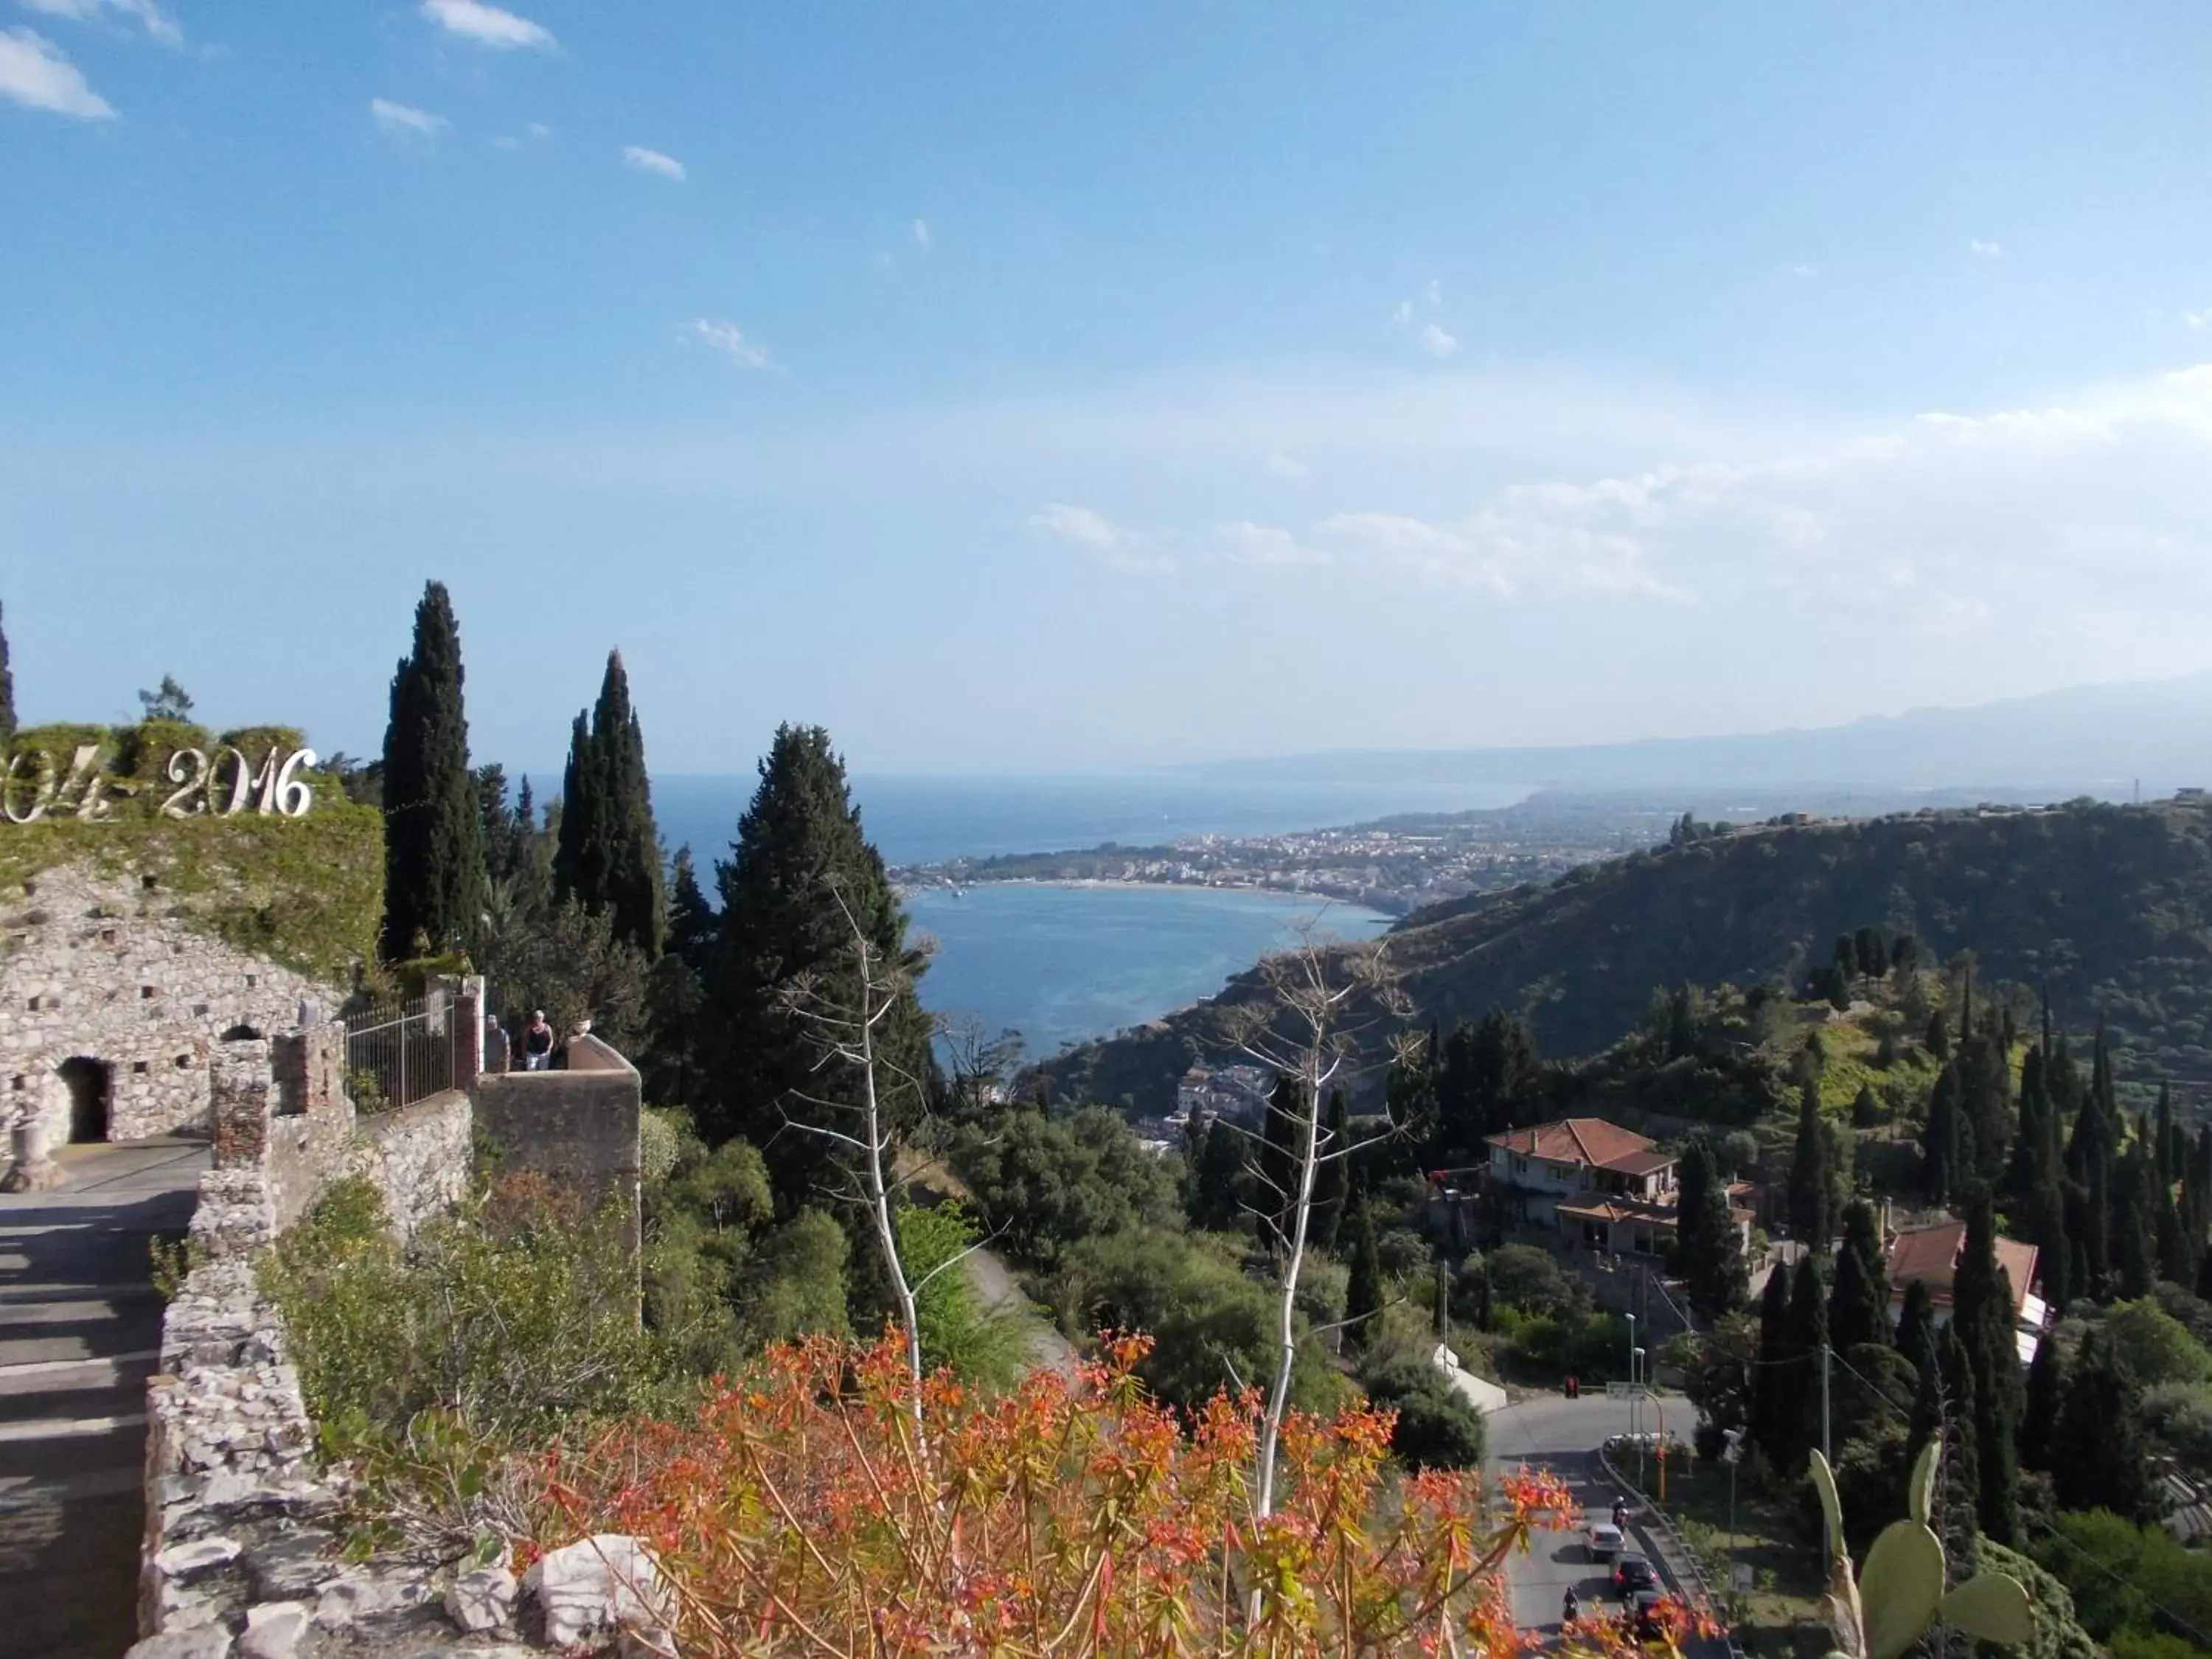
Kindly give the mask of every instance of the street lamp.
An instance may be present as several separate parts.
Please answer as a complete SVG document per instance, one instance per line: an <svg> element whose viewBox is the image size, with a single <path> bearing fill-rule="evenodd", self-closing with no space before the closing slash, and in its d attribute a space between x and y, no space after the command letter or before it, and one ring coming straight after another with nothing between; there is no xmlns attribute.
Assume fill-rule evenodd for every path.
<svg viewBox="0 0 2212 1659"><path fill-rule="evenodd" d="M1736 1547L1736 1474L1742 1455L1742 1443L1747 1431L1742 1428L1724 1430L1725 1446L1722 1458L1729 1466L1730 1479L1729 1528L1731 1552Z"/></svg>
<svg viewBox="0 0 2212 1659"><path fill-rule="evenodd" d="M1628 1380L1630 1389L1631 1417L1632 1434L1635 1433L1638 1426L1637 1395L1635 1387L1636 1376L1636 1355L1638 1351L1635 1340L1637 1317L1632 1312L1626 1315L1628 1329L1629 1348L1629 1362Z"/></svg>
<svg viewBox="0 0 2212 1659"><path fill-rule="evenodd" d="M1638 1486L1642 1488L1644 1482L1645 1451L1644 1436L1640 1428L1640 1407L1644 1393L1643 1382L1643 1363L1647 1356L1643 1347L1632 1347L1631 1354L1631 1376L1632 1421L1636 1425L1636 1442L1638 1452Z"/></svg>

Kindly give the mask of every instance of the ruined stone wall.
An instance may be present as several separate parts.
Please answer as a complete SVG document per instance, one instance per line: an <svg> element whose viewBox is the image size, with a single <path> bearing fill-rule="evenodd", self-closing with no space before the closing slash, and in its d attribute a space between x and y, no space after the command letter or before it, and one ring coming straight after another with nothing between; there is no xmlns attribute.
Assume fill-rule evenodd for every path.
<svg viewBox="0 0 2212 1659"><path fill-rule="evenodd" d="M572 1186L593 1205L617 1195L628 1207L629 1247L635 1255L639 1248L641 1080L635 1068L615 1049L589 1036L573 1039L568 1048L569 1070L512 1073L480 1078L471 1092L477 1128L499 1170L535 1172Z"/></svg>
<svg viewBox="0 0 2212 1659"><path fill-rule="evenodd" d="M35 1159L71 1139L71 1092L61 1067L74 1058L106 1067L110 1139L129 1139L207 1127L211 1058L226 1033L244 1026L262 1034L313 1023L339 1004L337 992L185 927L167 915L166 896L139 877L97 873L87 866L48 870L0 896L0 1166L13 1160L19 1124L28 1131L21 1143Z"/></svg>
<svg viewBox="0 0 2212 1659"><path fill-rule="evenodd" d="M449 1212L466 1194L472 1169L474 1133L472 1105L467 1094L453 1090L404 1109L359 1117L355 1155L350 1165L378 1187L394 1231L405 1238L434 1216Z"/></svg>

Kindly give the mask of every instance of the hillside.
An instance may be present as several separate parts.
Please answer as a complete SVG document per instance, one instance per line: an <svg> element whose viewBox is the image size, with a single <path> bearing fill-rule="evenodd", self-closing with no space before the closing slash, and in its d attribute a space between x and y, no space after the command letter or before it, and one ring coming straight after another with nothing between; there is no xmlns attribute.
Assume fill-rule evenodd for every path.
<svg viewBox="0 0 2212 1659"><path fill-rule="evenodd" d="M1548 885L1472 898L1413 913L1388 936L1419 1024L1479 1018L1494 1006L1524 1012L1547 1055L1584 1055L1611 1043L1642 1016L1656 987L1784 979L1795 984L1827 956L1836 936L1870 924L1914 934L1939 958L1972 948L1985 982L2048 983L2061 1018L2079 1030L2106 1009L2124 1078L2172 1077L2180 1101L2201 1110L2212 1095L2212 811L2164 802L2140 808L2083 804L2044 811L1920 815L1740 830L1584 867ZM1048 1066L1057 1092L1163 1110L1172 1102L1174 1079L1194 1059L1220 1054L1221 1006L1254 994L1244 975L1214 999L1139 1031L1071 1051Z"/></svg>

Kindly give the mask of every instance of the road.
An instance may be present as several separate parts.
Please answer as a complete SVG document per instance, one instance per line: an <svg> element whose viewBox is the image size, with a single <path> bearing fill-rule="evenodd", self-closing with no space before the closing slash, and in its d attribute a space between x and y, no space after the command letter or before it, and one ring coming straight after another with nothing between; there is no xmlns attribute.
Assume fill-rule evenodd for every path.
<svg viewBox="0 0 2212 1659"><path fill-rule="evenodd" d="M145 1381L159 1356L161 1306L150 1285L149 1237L188 1224L208 1148L190 1142L154 1141L63 1148L58 1159L68 1178L62 1190L0 1196L0 1654L9 1659L112 1659L136 1639L137 1559L144 1525Z"/></svg>
<svg viewBox="0 0 2212 1659"><path fill-rule="evenodd" d="M1591 1520L1605 1521L1616 1492L1604 1480L1596 1449L1610 1437L1656 1427L1653 1401L1637 1407L1598 1394L1571 1401L1557 1393L1535 1396L1488 1415L1489 1462L1493 1472L1509 1473L1523 1465L1534 1471L1547 1468L1565 1480ZM1537 1533L1529 1554L1510 1557L1507 1569L1515 1622L1522 1630L1557 1632L1566 1591L1571 1585L1589 1611L1610 1599L1609 1566L1591 1561L1578 1530ZM1687 1401L1666 1395L1655 1403L1665 1412L1668 1431L1686 1437L1693 1414ZM1632 1500L1628 1547L1657 1563L1658 1558L1638 1523L1638 1505Z"/></svg>

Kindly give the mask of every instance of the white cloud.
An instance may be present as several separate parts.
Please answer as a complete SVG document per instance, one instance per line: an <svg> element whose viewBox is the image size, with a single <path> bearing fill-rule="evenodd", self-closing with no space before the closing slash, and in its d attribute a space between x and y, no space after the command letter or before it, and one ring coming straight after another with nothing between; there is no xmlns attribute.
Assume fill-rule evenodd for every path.
<svg viewBox="0 0 2212 1659"><path fill-rule="evenodd" d="M1425 295L1428 306L1432 309L1441 308L1443 302L1440 282L1432 277L1426 285Z"/></svg>
<svg viewBox="0 0 2212 1659"><path fill-rule="evenodd" d="M2183 310L2180 314L2186 326L2192 330L2202 330L2212 325L2212 308L2203 311Z"/></svg>
<svg viewBox="0 0 2212 1659"><path fill-rule="evenodd" d="M1455 354L1460 345L1458 339L1442 327L1433 322L1424 325L1419 337L1422 349L1432 357L1440 360L1447 359Z"/></svg>
<svg viewBox="0 0 2212 1659"><path fill-rule="evenodd" d="M31 108L87 119L107 119L115 117L115 110L89 87L82 74L58 48L27 27L17 27L0 32L0 96Z"/></svg>
<svg viewBox="0 0 2212 1659"><path fill-rule="evenodd" d="M917 217L912 222L911 233L913 240L925 252L930 250L932 244L931 232L927 223L923 219Z"/></svg>
<svg viewBox="0 0 2212 1659"><path fill-rule="evenodd" d="M1158 538L1120 527L1090 508L1066 504L1050 504L1029 519L1029 526L1042 535L1072 544L1117 569L1133 574L1162 574L1176 569L1176 561Z"/></svg>
<svg viewBox="0 0 2212 1659"><path fill-rule="evenodd" d="M1310 471L1306 465L1288 453L1279 451L1269 453L1265 461L1266 469L1272 476L1286 480L1302 479L1309 476Z"/></svg>
<svg viewBox="0 0 2212 1659"><path fill-rule="evenodd" d="M623 153L625 161L634 168L677 181L684 181L687 176L685 167L675 159L659 152L639 146L626 146Z"/></svg>
<svg viewBox="0 0 2212 1659"><path fill-rule="evenodd" d="M449 125L444 118L417 108L379 98L371 100L370 107L373 117L381 128L389 132L418 137L434 137Z"/></svg>
<svg viewBox="0 0 2212 1659"><path fill-rule="evenodd" d="M167 46L181 46L184 41L182 29L152 0L17 0L25 9L47 15L82 22L100 21L111 15L138 23L150 37Z"/></svg>
<svg viewBox="0 0 2212 1659"><path fill-rule="evenodd" d="M511 152L521 149L527 144L549 142L553 135L553 130L544 123L532 122L526 125L521 135L503 135L492 140L494 147Z"/></svg>
<svg viewBox="0 0 2212 1659"><path fill-rule="evenodd" d="M1215 535L1223 559L1246 565L1367 562L1504 599L1532 595L1808 605L1823 616L1876 612L1925 631L1958 633L2077 615L2172 612L2212 620L2212 495L2201 484L2212 468L2212 362L2146 381L2090 392L2055 405L1966 416L1939 412L1809 449L1661 466L1612 477L1509 484L1459 516L1371 509L1334 514L1300 534L1240 522Z"/></svg>
<svg viewBox="0 0 2212 1659"><path fill-rule="evenodd" d="M552 50L558 45L551 33L536 22L480 0L422 0L422 15L448 32L500 51L523 48Z"/></svg>
<svg viewBox="0 0 2212 1659"><path fill-rule="evenodd" d="M1817 267L1809 264L1799 264L1790 267L1790 274L1801 279L1811 279L1818 275Z"/></svg>
<svg viewBox="0 0 2212 1659"><path fill-rule="evenodd" d="M1390 320L1394 326L1403 327L1410 325L1414 313L1413 302L1409 300L1401 300L1392 310Z"/></svg>
<svg viewBox="0 0 2212 1659"><path fill-rule="evenodd" d="M703 318L696 319L687 327L687 335L721 354L735 367L750 371L775 367L773 356L767 349L747 338L735 325Z"/></svg>
<svg viewBox="0 0 2212 1659"><path fill-rule="evenodd" d="M526 125L525 135L536 141L550 141L554 136L554 130L550 125L541 122L531 122Z"/></svg>
<svg viewBox="0 0 2212 1659"><path fill-rule="evenodd" d="M2002 259L2006 257L2005 251L2000 243L1993 240L1985 241L1977 239L1971 239L1969 244L1970 251L1975 257L1995 260Z"/></svg>

